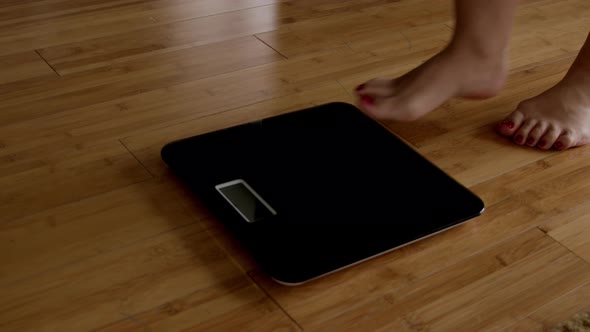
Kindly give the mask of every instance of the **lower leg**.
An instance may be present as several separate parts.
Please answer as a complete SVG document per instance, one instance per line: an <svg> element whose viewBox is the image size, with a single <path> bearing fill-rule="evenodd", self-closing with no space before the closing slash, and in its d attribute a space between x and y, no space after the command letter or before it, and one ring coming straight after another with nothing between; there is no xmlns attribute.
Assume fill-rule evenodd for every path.
<svg viewBox="0 0 590 332"><path fill-rule="evenodd" d="M518 2L518 0L496 0L492 1L478 0L456 0L455 5L456 25L451 47L455 46L460 48L464 51L472 53L476 56L483 57L495 57L502 56L507 57L509 49L509 44L513 23L513 19Z"/></svg>
<svg viewBox="0 0 590 332"><path fill-rule="evenodd" d="M468 63L473 62L476 68L472 68L474 74L470 78L476 82L462 82L464 91L459 91L459 97L470 97L471 90L482 90L483 97L490 97L498 93L504 83L508 69L509 45L515 11L519 0L498 0L490 1L480 0L476 1L470 0L456 0L456 14L457 18L456 31L449 46L450 52L456 53L458 58L464 58ZM487 66L482 73L478 72L478 62ZM473 89L472 83L476 85L482 84L481 88ZM481 97L476 95L473 97Z"/></svg>
<svg viewBox="0 0 590 332"><path fill-rule="evenodd" d="M404 76L394 79L381 78L372 80L360 86L357 90L361 101L360 107L370 115L380 118L404 121L416 119L433 110L452 97L470 97L483 98L495 95L504 83L507 70L507 59L512 23L518 0L455 0L456 31L448 47L440 53Z"/></svg>

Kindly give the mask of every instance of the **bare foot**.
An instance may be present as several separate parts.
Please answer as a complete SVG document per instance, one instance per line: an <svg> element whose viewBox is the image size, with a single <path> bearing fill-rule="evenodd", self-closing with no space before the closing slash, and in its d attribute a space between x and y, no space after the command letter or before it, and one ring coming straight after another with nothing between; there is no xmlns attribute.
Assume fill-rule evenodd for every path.
<svg viewBox="0 0 590 332"><path fill-rule="evenodd" d="M590 143L590 69L575 65L561 82L538 96L520 103L517 109L501 122L498 127L500 134L512 138L516 144L545 149L553 148L561 150Z"/></svg>
<svg viewBox="0 0 590 332"><path fill-rule="evenodd" d="M376 118L399 121L413 121L435 109L452 97L477 98L487 98L496 95L504 84L507 73L507 60L505 54L486 55L463 48L449 47L414 70L396 79L378 78L367 82L359 86L356 91L359 98L359 106L365 113Z"/></svg>

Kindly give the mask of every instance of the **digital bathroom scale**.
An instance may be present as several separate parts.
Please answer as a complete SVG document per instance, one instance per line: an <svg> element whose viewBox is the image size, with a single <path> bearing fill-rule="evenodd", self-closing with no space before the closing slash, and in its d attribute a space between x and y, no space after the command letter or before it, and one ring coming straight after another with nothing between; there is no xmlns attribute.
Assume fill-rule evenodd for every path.
<svg viewBox="0 0 590 332"><path fill-rule="evenodd" d="M480 215L484 208L482 200L427 160L399 138L352 105L344 103L331 103L168 143L162 150L162 158L177 175L244 246L263 269L276 281L289 285L300 284L379 255L453 227Z"/></svg>

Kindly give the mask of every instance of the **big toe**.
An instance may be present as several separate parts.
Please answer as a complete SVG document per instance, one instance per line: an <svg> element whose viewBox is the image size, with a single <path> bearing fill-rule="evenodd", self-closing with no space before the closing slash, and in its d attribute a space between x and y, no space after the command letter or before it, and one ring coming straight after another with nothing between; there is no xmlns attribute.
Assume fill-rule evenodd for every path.
<svg viewBox="0 0 590 332"><path fill-rule="evenodd" d="M366 82L366 83L359 85L356 89L356 93L360 96L369 96L378 98L383 97L391 96L393 92L393 80L386 78L377 78Z"/></svg>
<svg viewBox="0 0 590 332"><path fill-rule="evenodd" d="M512 137L519 129L522 125L524 121L524 115L519 111L514 111L508 116L498 124L498 130L500 134L508 137Z"/></svg>

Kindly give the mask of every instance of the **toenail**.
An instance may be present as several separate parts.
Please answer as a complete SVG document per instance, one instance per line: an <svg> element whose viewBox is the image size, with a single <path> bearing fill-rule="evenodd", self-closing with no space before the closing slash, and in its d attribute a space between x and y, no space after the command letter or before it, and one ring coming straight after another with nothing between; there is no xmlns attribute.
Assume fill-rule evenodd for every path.
<svg viewBox="0 0 590 332"><path fill-rule="evenodd" d="M527 144L531 145L534 141L535 139L531 137L530 136L527 140Z"/></svg>
<svg viewBox="0 0 590 332"><path fill-rule="evenodd" d="M519 135L515 137L515 141L518 143L521 143L523 141L523 137L520 135Z"/></svg>
<svg viewBox="0 0 590 332"><path fill-rule="evenodd" d="M365 85L366 84L363 84L359 85L356 89L356 91L360 91L360 90L364 89Z"/></svg>
<svg viewBox="0 0 590 332"><path fill-rule="evenodd" d="M544 141L540 141L538 144L539 147L544 147L546 145L546 141L542 140Z"/></svg>
<svg viewBox="0 0 590 332"><path fill-rule="evenodd" d="M514 128L514 123L510 121L506 122L504 122L504 125L510 129Z"/></svg>
<svg viewBox="0 0 590 332"><path fill-rule="evenodd" d="M555 143L555 148L558 149L562 149L563 147L563 143L559 142Z"/></svg>
<svg viewBox="0 0 590 332"><path fill-rule="evenodd" d="M374 98L370 96L361 96L362 103L363 102L369 104L374 104Z"/></svg>

